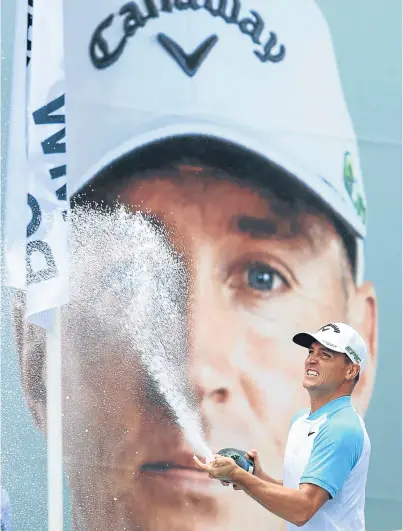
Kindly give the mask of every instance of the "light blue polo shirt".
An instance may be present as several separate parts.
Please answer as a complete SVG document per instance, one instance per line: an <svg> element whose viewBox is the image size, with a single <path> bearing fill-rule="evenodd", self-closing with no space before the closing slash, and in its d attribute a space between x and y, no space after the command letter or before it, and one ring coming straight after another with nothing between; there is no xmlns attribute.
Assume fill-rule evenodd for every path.
<svg viewBox="0 0 403 531"><path fill-rule="evenodd" d="M285 487L297 489L301 483L309 483L317 485L326 490L331 497L305 525L299 528L287 522L287 531L301 529L312 531L365 531L365 519L364 512L366 483L371 449L370 442L363 420L353 407L349 396L344 396L330 402L310 415L308 410L303 410L296 414L292 421L285 452L283 483Z"/></svg>

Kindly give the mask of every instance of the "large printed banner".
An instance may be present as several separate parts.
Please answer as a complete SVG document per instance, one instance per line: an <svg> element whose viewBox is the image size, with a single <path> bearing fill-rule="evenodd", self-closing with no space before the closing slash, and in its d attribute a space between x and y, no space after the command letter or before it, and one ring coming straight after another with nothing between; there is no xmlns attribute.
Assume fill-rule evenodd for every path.
<svg viewBox="0 0 403 531"><path fill-rule="evenodd" d="M80 0L71 0L64 5L70 191L75 205L89 204L94 209L124 204L131 212L147 212L161 229L170 231L170 245L181 250L189 263L188 340L183 376L195 392L208 446L214 451L224 447L258 448L264 468L275 478L282 479L283 457L291 417L308 399L301 383L304 355L291 339L299 330L315 330L330 321L348 321L362 332L370 350L366 378L356 387L355 404L365 414L371 392L376 357L374 295L371 285L362 283L363 257L361 250L366 233L366 202L355 134L343 94L328 27L315 2L245 0L217 1L149 0L143 3L112 0L87 2L85 11ZM65 411L65 461L73 495L72 513L80 522L80 529L245 531L284 530L285 523L248 497L236 498L233 491L202 480L193 468L190 447L152 392L146 390L140 356L127 358L128 343L117 334L112 348L105 326L85 341L84 321L96 325L97 317L68 316L70 336L66 348L65 392L71 397ZM119 311L111 299L102 307L110 312L109 327ZM164 321L158 310L144 324L153 328ZM134 345L143 330L131 322ZM131 310L140 314L145 311L141 302ZM172 326L172 335L185 332ZM91 311L100 317L95 302ZM98 236L92 231L91 246ZM122 312L119 320L131 319ZM98 352L87 358L85 351ZM132 244L141 248L140 238Z"/></svg>
<svg viewBox="0 0 403 531"><path fill-rule="evenodd" d="M16 175L22 173L25 180L21 190L8 175L6 204L25 205L7 215L9 285L27 289L27 320L45 327L44 311L62 305L63 464L70 492L72 531L285 531L286 523L244 494L204 477L195 468L192 455L224 448L257 449L263 469L274 479L282 481L284 452L294 413L310 404L303 386L305 351L291 341L296 332L315 331L328 323L348 323L361 334L369 348L365 369L352 394L353 404L365 421L374 403L375 378L378 370L378 291L384 304L390 293L371 276L379 265L369 270L364 250L374 225L368 224L367 201L368 180L342 80L328 21L314 0L34 0L31 61L18 83L20 105L16 120L25 141L13 144ZM38 432L46 433L46 337L41 327L27 327L23 344L17 344L23 394ZM367 530L395 531L379 512L376 523L367 520ZM379 487L376 496L380 507L396 495ZM400 345L395 342L390 350L398 364ZM383 423L384 402L380 399L377 417ZM400 479L390 470L386 473L399 488ZM22 262L27 268L13 275ZM371 182L373 198L379 190Z"/></svg>

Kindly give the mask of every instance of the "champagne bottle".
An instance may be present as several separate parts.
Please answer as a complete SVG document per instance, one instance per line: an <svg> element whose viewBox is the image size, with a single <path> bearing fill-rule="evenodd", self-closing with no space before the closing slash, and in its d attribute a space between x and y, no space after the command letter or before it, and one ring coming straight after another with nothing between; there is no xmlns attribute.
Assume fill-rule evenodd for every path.
<svg viewBox="0 0 403 531"><path fill-rule="evenodd" d="M237 449L231 448L225 448L217 452L219 455L232 458L239 467L252 474L254 473L254 463L253 459L247 456L246 452Z"/></svg>

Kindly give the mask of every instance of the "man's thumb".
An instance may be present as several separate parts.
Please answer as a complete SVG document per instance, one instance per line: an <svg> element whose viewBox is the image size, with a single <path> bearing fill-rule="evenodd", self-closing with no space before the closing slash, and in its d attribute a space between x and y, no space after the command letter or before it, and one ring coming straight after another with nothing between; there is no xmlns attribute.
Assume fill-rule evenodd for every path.
<svg viewBox="0 0 403 531"><path fill-rule="evenodd" d="M254 449L247 451L247 455L253 459L258 459L257 451Z"/></svg>

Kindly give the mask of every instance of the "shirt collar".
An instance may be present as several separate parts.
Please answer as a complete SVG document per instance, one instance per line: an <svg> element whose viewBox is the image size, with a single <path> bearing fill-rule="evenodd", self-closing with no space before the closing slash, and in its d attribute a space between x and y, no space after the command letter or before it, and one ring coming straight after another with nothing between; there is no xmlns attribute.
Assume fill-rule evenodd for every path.
<svg viewBox="0 0 403 531"><path fill-rule="evenodd" d="M341 396L329 402L323 406L313 413L308 415L307 420L315 420L322 416L326 414L329 415L334 413L339 410L349 406L351 406L351 396Z"/></svg>

